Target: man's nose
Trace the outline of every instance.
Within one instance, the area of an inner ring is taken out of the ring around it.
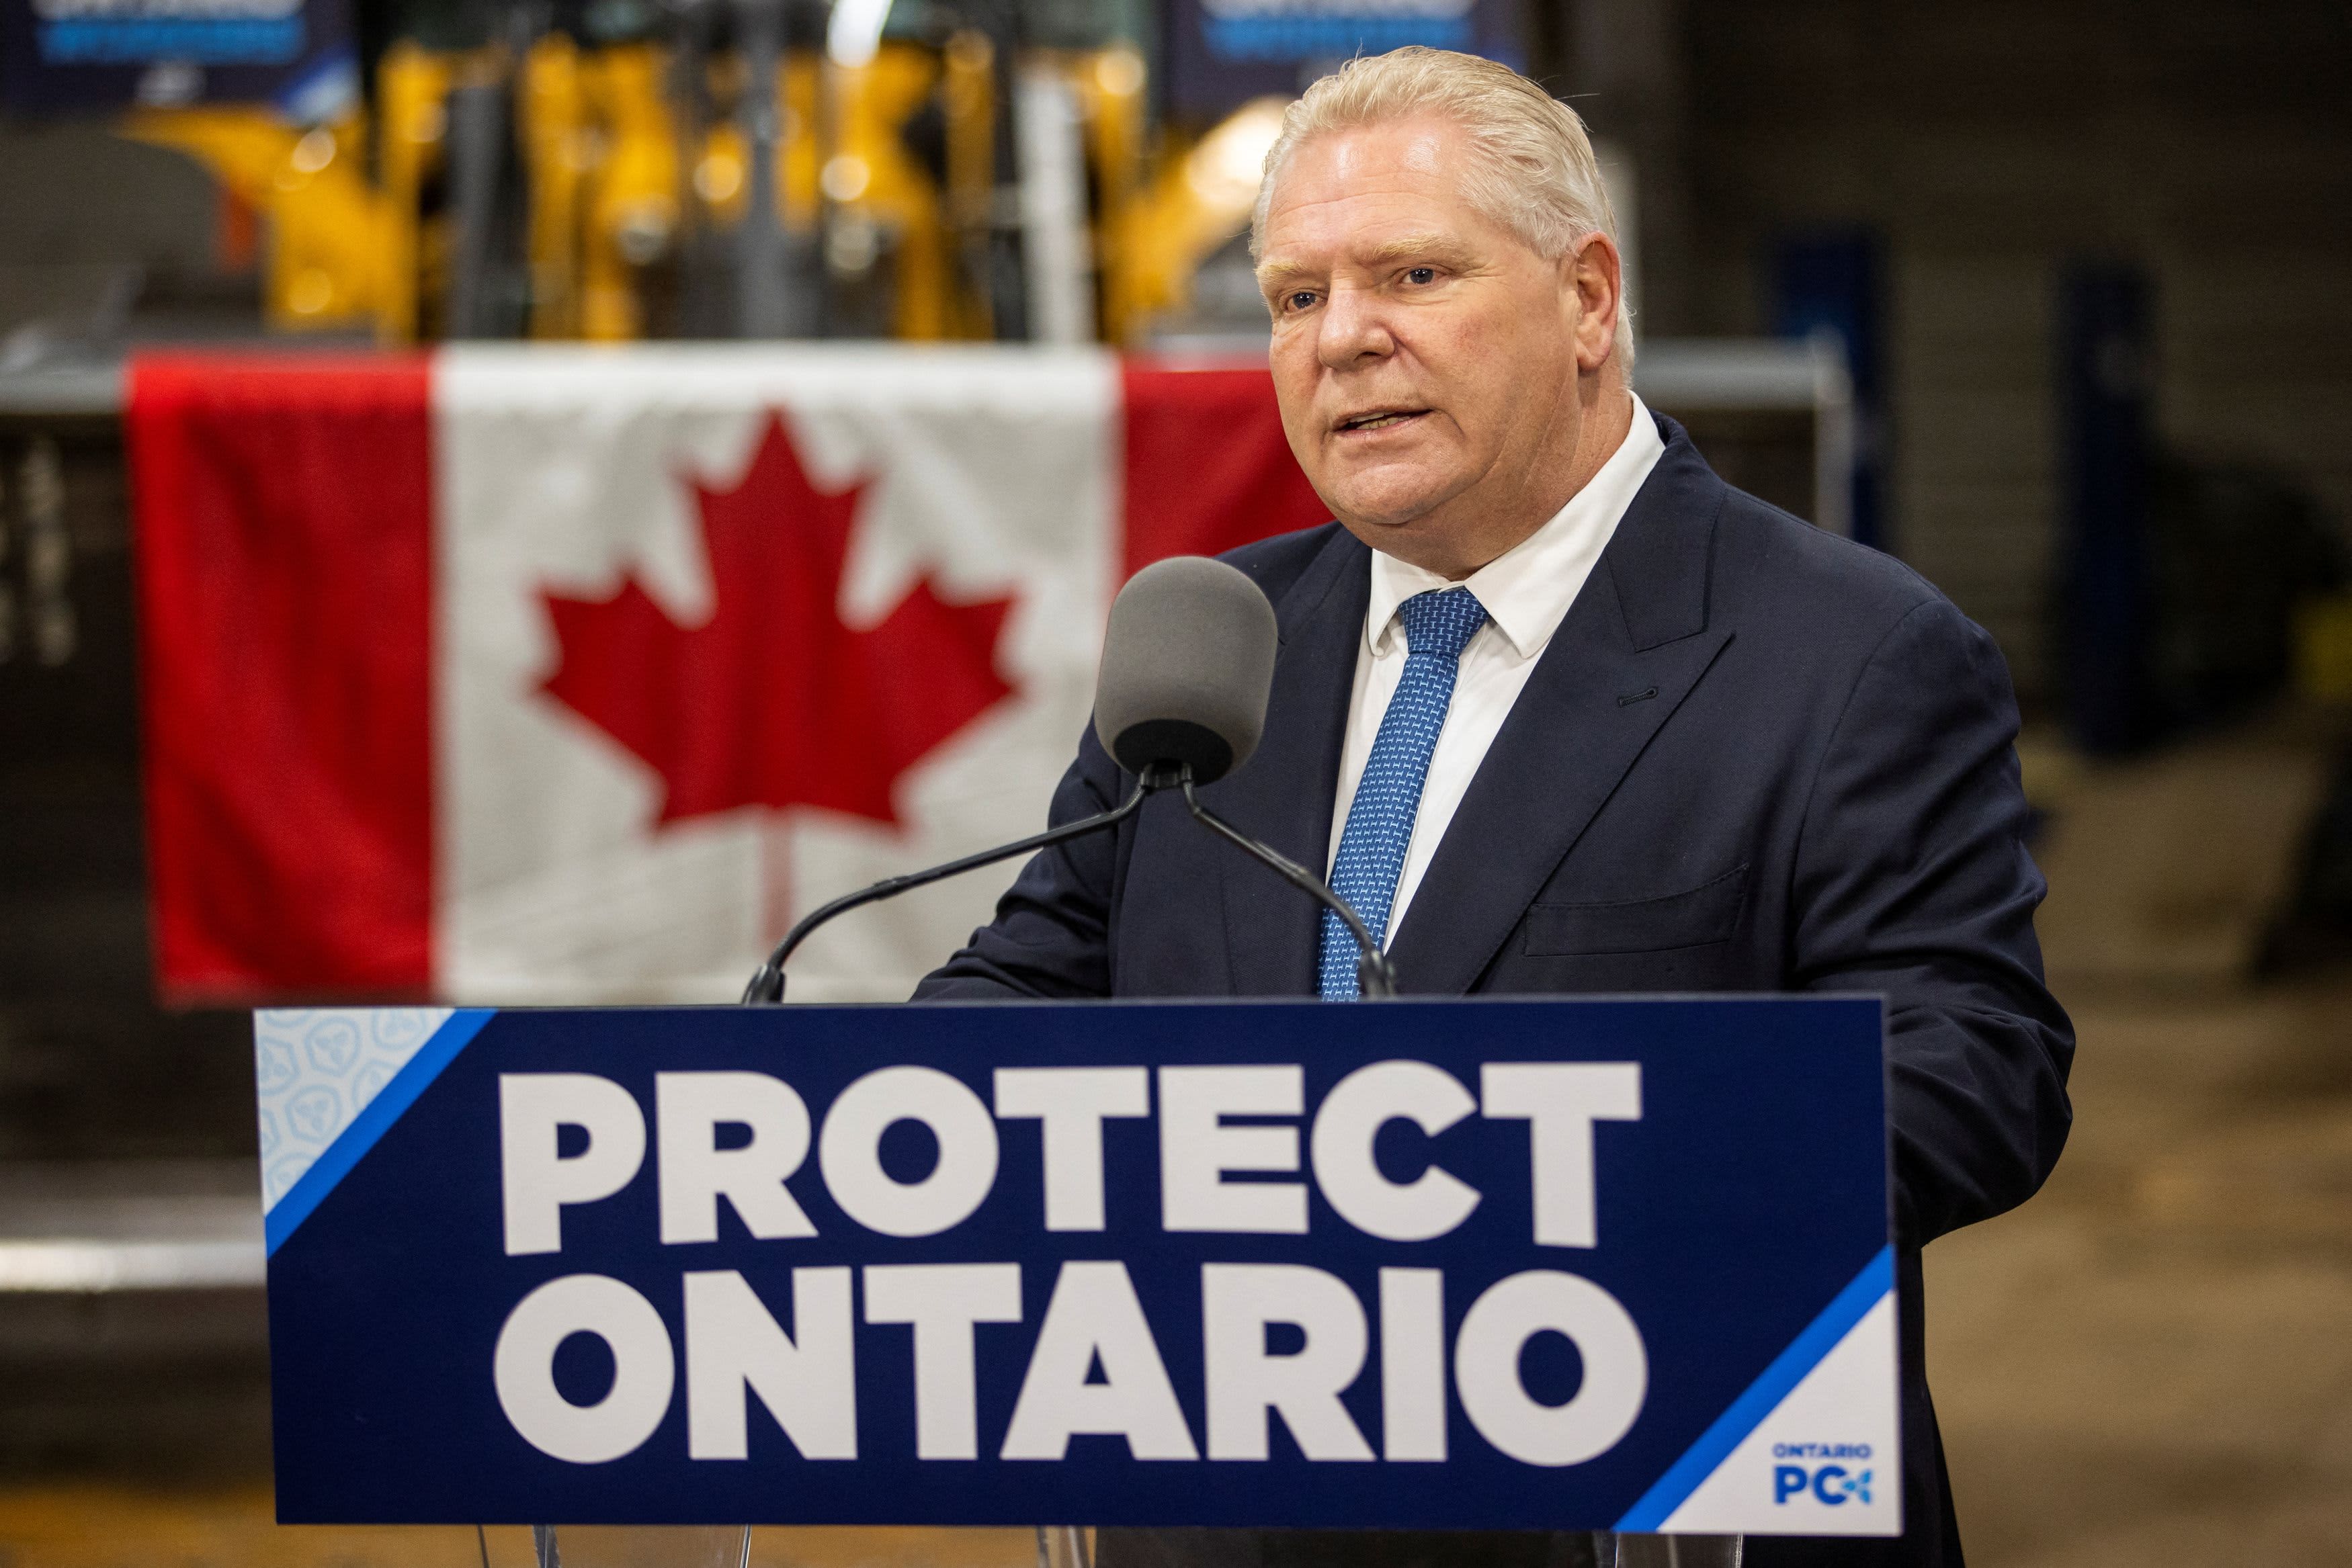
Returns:
[[[1369,291],[1350,288],[1336,288],[1328,298],[1318,325],[1318,350],[1320,361],[1335,371],[1348,368],[1366,359],[1385,357],[1395,349],[1379,298]]]

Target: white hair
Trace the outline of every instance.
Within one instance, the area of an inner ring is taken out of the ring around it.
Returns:
[[[1595,233],[1618,242],[1616,221],[1586,128],[1577,113],[1521,74],[1494,61],[1461,53],[1414,46],[1353,60],[1313,83],[1286,111],[1280,133],[1266,155],[1251,225],[1251,254],[1259,255],[1272,193],[1281,171],[1299,144],[1323,134],[1416,118],[1443,118],[1468,132],[1468,164],[1462,189],[1471,205],[1548,259],[1558,259]],[[1630,313],[1621,283],[1615,355],[1628,368],[1634,358]]]

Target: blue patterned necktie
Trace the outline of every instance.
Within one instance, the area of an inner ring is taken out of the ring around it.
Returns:
[[[1403,671],[1385,712],[1349,811],[1332,873],[1331,886],[1385,946],[1391,909],[1408,851],[1428,769],[1455,685],[1459,654],[1487,618],[1487,611],[1466,587],[1423,592],[1404,601],[1398,610],[1409,647]],[[1338,915],[1326,910],[1322,917],[1319,988],[1325,1000],[1359,998],[1358,946]]]

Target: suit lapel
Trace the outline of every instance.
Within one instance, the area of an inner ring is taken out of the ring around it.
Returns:
[[[1390,946],[1403,990],[1459,995],[1473,987],[1537,894],[1651,740],[1729,642],[1731,632],[1707,625],[1707,581],[1716,517],[1727,493],[1677,426],[1661,420],[1668,448],[1629,508],[1587,584],[1539,660],[1463,800]]]
[[[1202,793],[1203,802],[1231,823],[1320,874],[1326,869],[1337,779],[1370,585],[1369,549],[1337,528],[1331,540],[1276,607],[1280,641],[1262,746],[1246,766]],[[1319,915],[1314,903],[1226,844],[1211,847],[1220,879],[1235,995],[1297,995],[1313,992],[1319,945]]]

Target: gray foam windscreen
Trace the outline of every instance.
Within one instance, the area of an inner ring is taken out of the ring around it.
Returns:
[[[1272,607],[1257,586],[1239,570],[1204,557],[1177,557],[1160,560],[1137,573],[1118,594],[1110,612],[1094,710],[1097,735],[1114,758],[1132,773],[1161,762],[1191,765],[1195,782],[1209,783],[1245,763],[1261,738],[1276,655],[1278,631]]]

